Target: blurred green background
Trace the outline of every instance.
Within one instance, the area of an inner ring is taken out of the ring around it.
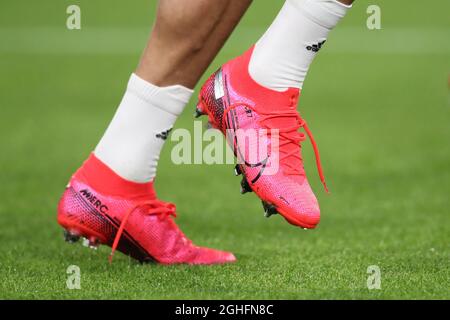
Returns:
[[[177,203],[179,225],[195,243],[233,251],[240,260],[234,265],[206,267],[141,265],[120,254],[111,266],[107,262],[108,248],[104,247],[95,252],[78,245],[70,246],[62,242],[62,231],[56,223],[56,204],[69,178],[98,142],[122,96],[129,76],[136,66],[154,17],[156,1],[83,0],[79,1],[46,0],[36,1],[2,1],[0,8],[0,298],[365,298],[449,298],[450,192],[450,107],[449,82],[450,60],[450,3],[446,0],[427,2],[415,0],[357,1],[345,19],[331,34],[326,45],[312,66],[304,87],[299,109],[313,131],[318,142],[331,195],[324,194],[319,183],[310,146],[305,141],[304,148],[307,173],[320,200],[323,218],[318,230],[306,231],[289,226],[280,216],[264,219],[260,202],[253,194],[239,195],[239,178],[234,177],[232,165],[173,165],[170,160],[171,142],[166,144],[158,170],[157,188],[160,198]],[[205,76],[252,45],[270,24],[284,1],[256,0]],[[82,30],[66,30],[66,7],[75,3],[81,7]],[[366,28],[368,4],[378,4],[382,11],[382,29],[371,31]],[[66,290],[66,267],[77,264],[81,269],[81,290]],[[369,265],[378,265],[382,273],[382,290],[368,290],[366,284]],[[177,127],[192,129],[193,100],[177,123]]]

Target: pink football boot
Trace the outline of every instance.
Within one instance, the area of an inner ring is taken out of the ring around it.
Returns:
[[[314,149],[320,178],[327,191],[323,175],[318,150],[311,133],[306,123],[300,116],[296,110],[298,98],[300,93],[299,89],[291,88],[284,92],[273,91],[258,84],[248,74],[248,65],[253,49],[251,49],[243,55],[227,63],[210,77],[201,89],[195,116],[208,115],[210,125],[224,133],[237,158],[236,175],[242,174],[241,192],[254,191],[262,201],[266,217],[279,212],[290,224],[307,228],[315,228],[320,219],[320,211],[318,203],[305,175],[301,153],[300,143],[306,139],[305,134],[297,131],[302,127],[310,139]],[[255,131],[258,141],[249,142],[244,139],[239,139],[240,133]],[[255,150],[254,145],[266,145],[267,151],[263,152],[259,149]]]
[[[58,206],[58,222],[65,230],[65,239],[69,242],[76,242],[80,237],[84,237],[86,246],[95,247],[102,243],[112,247],[110,262],[116,249],[142,262],[156,262],[164,264],[175,264],[179,263],[196,264],[219,264],[236,261],[234,255],[230,253],[196,246],[182,233],[173,220],[176,215],[175,205],[158,200],[154,191],[152,182],[146,183],[134,183],[121,178],[92,154],[80,169],[74,174],[61,199]]]

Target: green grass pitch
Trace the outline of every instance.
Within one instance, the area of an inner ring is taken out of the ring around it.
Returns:
[[[366,29],[367,2],[359,1],[331,36],[310,70],[298,108],[313,130],[319,146],[331,194],[327,195],[321,190],[309,142],[304,143],[306,170],[320,201],[323,219],[318,229],[305,231],[288,225],[279,215],[264,219],[260,201],[253,194],[239,195],[239,178],[233,176],[233,165],[173,165],[170,160],[171,141],[166,144],[160,163],[156,185],[160,198],[177,203],[179,226],[198,244],[233,251],[238,258],[237,264],[208,267],[141,265],[118,253],[112,265],[107,262],[108,247],[93,252],[79,245],[68,245],[62,239],[62,231],[56,223],[56,204],[70,176],[96,145],[120,100],[130,73],[136,66],[155,12],[155,1],[84,0],[80,1],[43,0],[34,2],[19,0],[2,3],[0,14],[0,298],[113,298],[162,299],[228,298],[345,299],[408,298],[449,299],[450,225],[450,98],[448,84],[450,65],[449,19],[450,3],[446,0],[435,1],[432,6],[419,1],[374,0],[382,10],[382,30]],[[241,53],[259,38],[283,2],[255,0],[253,6],[212,65],[208,74],[229,59]],[[71,4],[81,5],[82,30],[66,30],[66,7]],[[66,268],[77,264],[81,270],[81,290],[66,289]],[[367,289],[367,267],[377,264],[381,271],[381,290]],[[178,128],[192,128],[193,99],[177,123]]]

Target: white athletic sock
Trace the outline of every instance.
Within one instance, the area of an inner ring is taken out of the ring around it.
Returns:
[[[284,91],[290,87],[301,88],[309,67],[316,54],[324,43],[330,30],[334,28],[350,7],[335,0],[287,0],[272,24],[255,46],[249,65],[249,73],[256,82],[268,88],[279,91]]]
[[[110,124],[95,150],[94,154],[120,176],[125,179],[136,182],[142,183],[151,181],[155,177],[157,164],[161,150],[166,139],[177,118],[183,110],[194,91],[180,85],[165,87],[158,87],[142,79],[133,73],[128,83],[126,92]]]

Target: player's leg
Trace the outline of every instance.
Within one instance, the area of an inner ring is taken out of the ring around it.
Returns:
[[[236,139],[230,142],[236,148],[239,164],[236,168],[237,173],[244,175],[241,184],[242,192],[253,191],[262,199],[266,217],[278,212],[292,224],[307,228],[314,228],[320,221],[320,209],[316,198],[306,178],[299,144],[309,136],[315,151],[320,178],[325,186],[318,150],[308,126],[296,111],[296,107],[301,88],[310,64],[325,41],[328,34],[346,13],[352,1],[346,0],[287,0],[275,20],[255,46],[241,56],[227,63],[206,82],[201,91],[197,114],[207,113],[211,123],[223,131],[227,129],[269,129],[269,135],[265,137],[267,146],[272,146],[271,129],[279,129],[279,150],[270,150],[266,158],[258,158],[259,162],[249,161],[250,153],[246,152],[245,144]],[[302,127],[307,135],[297,132]],[[276,170],[267,170],[270,168],[280,168]]]
[[[136,71],[129,80],[126,92],[114,117],[94,152],[72,178],[59,204],[58,211],[58,222],[67,230],[66,239],[70,241],[85,237],[90,245],[105,243],[142,261],[153,260],[163,263],[181,263],[204,264],[229,262],[236,260],[231,253],[194,246],[177,227],[171,217],[175,215],[175,205],[157,200],[153,186],[159,154],[170,130],[192,94],[192,88],[231,32],[251,1],[227,0],[220,1],[200,0],[160,0],[156,21],[147,46]]]
[[[223,1],[199,0],[192,1],[166,0],[160,2],[158,9],[158,15],[148,43],[141,58],[136,74],[147,81],[159,86],[166,86],[178,84],[191,88],[195,86],[200,77],[209,65],[223,45],[251,3],[251,0],[227,0]]]
[[[236,25],[249,5],[251,1],[233,0],[218,1],[202,0],[187,1],[177,0],[162,0],[159,4],[155,25],[136,71],[131,77],[127,91],[116,114],[95,151],[96,156],[124,178],[137,182],[148,182],[154,178],[159,155],[167,135],[190,98],[194,86]]]

